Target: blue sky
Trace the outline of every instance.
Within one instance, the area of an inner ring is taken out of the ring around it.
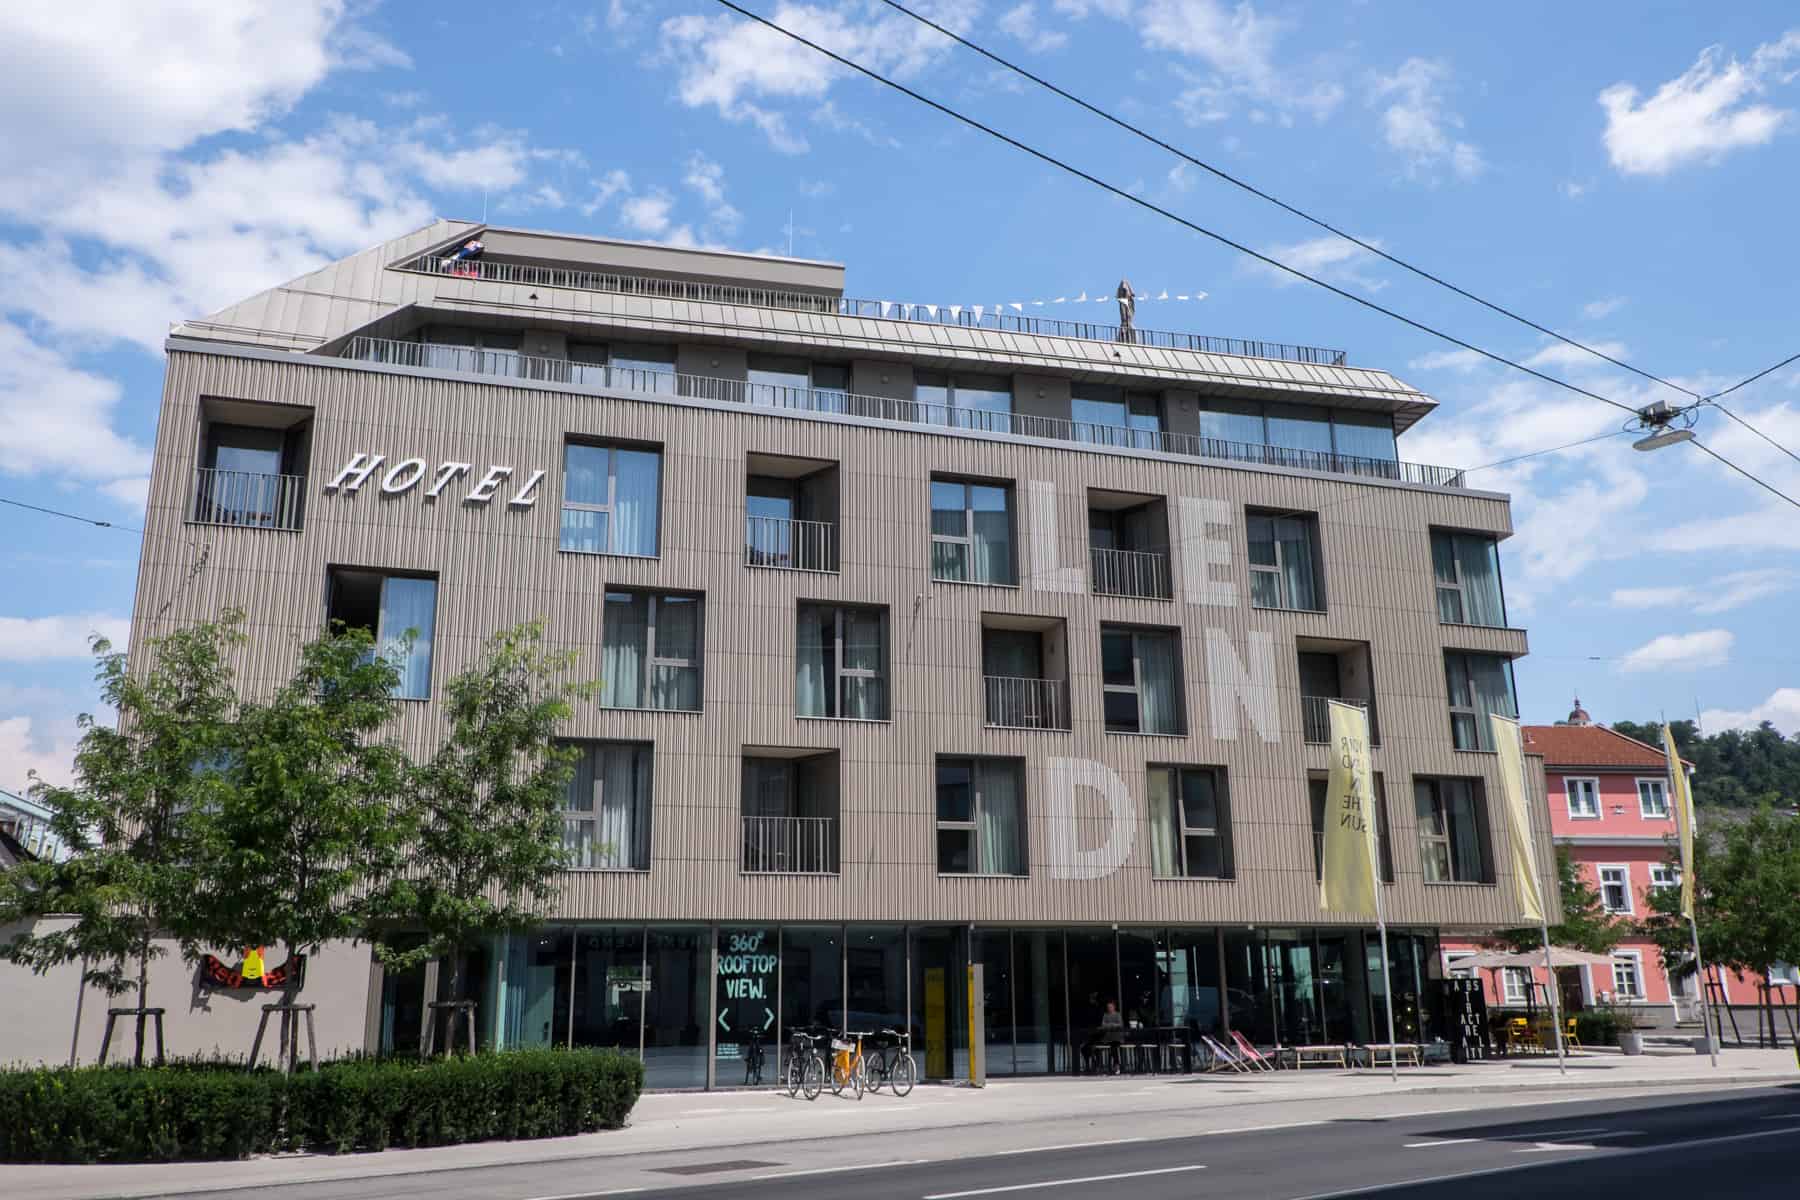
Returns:
[[[1108,290],[1123,274],[1149,295],[1206,292],[1206,299],[1142,304],[1141,325],[1340,347],[1435,394],[1442,408],[1401,439],[1408,460],[1471,467],[1618,428],[1620,413],[1470,356],[1310,287],[1281,280],[1230,252],[749,27],[709,0],[432,5],[311,0],[226,5],[190,0],[0,9],[0,484],[0,495],[134,526],[140,517],[169,326],[442,215],[606,235],[784,252],[845,262],[854,296],[946,304],[1022,302]],[[1792,195],[1800,177],[1800,17],[1788,3],[1468,6],[1375,1],[1337,6],[1206,0],[919,0],[938,19],[1275,193],[1497,301],[1700,391],[1726,385],[1796,351]],[[1688,447],[1641,455],[1622,437],[1481,473],[1478,484],[1513,492],[1518,533],[1503,551],[1512,619],[1532,632],[1517,678],[1527,719],[1560,718],[1576,691],[1599,719],[1706,715],[1710,729],[1766,718],[1800,731],[1800,656],[1790,638],[1800,581],[1800,515]],[[1463,337],[1634,405],[1674,394],[1567,351],[1242,194],[1016,80],[873,0],[745,0],[752,7],[1169,208]],[[26,770],[65,771],[77,712],[94,706],[86,634],[125,630],[135,582],[137,536],[0,507],[0,787],[22,788]],[[1736,394],[1734,409],[1788,445],[1800,446],[1800,366]],[[1800,495],[1800,464],[1713,413],[1699,434],[1720,452]]]

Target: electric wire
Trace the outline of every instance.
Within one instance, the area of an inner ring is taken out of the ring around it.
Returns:
[[[1529,452],[1479,466],[1462,469],[1465,475],[1477,471],[1490,469],[1565,450],[1624,435],[1627,430],[1615,430],[1555,446]]]
[[[1740,416],[1710,398],[1706,403],[1715,408],[1760,438],[1796,461],[1800,463],[1800,455],[1777,441]]]
[[[1396,266],[1538,332],[1641,377],[1698,400],[1700,394],[1539,323],[1504,306],[1488,300],[1301,209],[1119,117],[916,12],[895,0],[883,0],[888,6],[933,29],[970,50],[1048,90],[1092,114],[1242,190],[1249,193]]]
[[[1754,474],[1720,455],[1696,439],[1689,439],[1691,444],[1739,474],[1750,480],[1779,498],[1800,509],[1800,502]]]
[[[1704,400],[1710,402],[1740,389],[1765,377],[1795,362],[1800,360],[1800,353],[1796,353],[1765,369],[1729,387],[1706,396]]]
[[[1636,408],[1556,377],[1469,342],[1355,294],[1196,223],[912,89],[819,44],[730,0],[717,0],[721,5],[866,77],[903,94],[1059,170],[1083,180],[1127,202],[1168,219],[1257,261],[1424,333],[1568,391],[1636,415]]]
[[[142,534],[142,529],[84,516],[55,509],[34,505],[0,496],[0,503],[16,507],[80,522],[98,527],[115,529]]]

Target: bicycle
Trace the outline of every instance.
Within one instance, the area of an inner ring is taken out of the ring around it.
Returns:
[[[761,1031],[752,1031],[743,1045],[743,1052],[745,1071],[744,1085],[748,1087],[762,1085],[765,1062],[765,1055],[761,1039]]]
[[[834,1095],[841,1095],[847,1088],[853,1090],[855,1099],[862,1099],[866,1084],[866,1063],[862,1051],[862,1039],[872,1035],[862,1032],[845,1031],[843,1038],[832,1037],[831,1046],[833,1053],[830,1083]]]
[[[896,1097],[905,1097],[912,1090],[917,1078],[917,1066],[910,1049],[910,1033],[889,1028],[880,1030],[877,1035],[883,1042],[875,1048],[867,1060],[866,1072],[869,1092],[877,1092],[885,1082]]]
[[[791,1098],[801,1094],[809,1101],[816,1100],[822,1089],[825,1077],[825,1066],[816,1046],[822,1036],[795,1029],[790,1035],[790,1043],[783,1074],[783,1085]]]

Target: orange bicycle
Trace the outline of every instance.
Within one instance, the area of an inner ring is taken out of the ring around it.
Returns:
[[[834,1095],[841,1095],[847,1089],[853,1090],[855,1099],[862,1099],[866,1085],[867,1064],[862,1051],[862,1038],[872,1035],[865,1032],[846,1031],[842,1038],[833,1038],[831,1042],[832,1062],[830,1085]]]

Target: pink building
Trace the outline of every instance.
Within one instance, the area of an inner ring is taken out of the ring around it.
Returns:
[[[1678,884],[1678,872],[1667,864],[1676,830],[1663,753],[1593,722],[1577,701],[1566,723],[1523,727],[1525,753],[1543,755],[1553,838],[1560,847],[1567,847],[1588,884],[1599,893],[1604,907],[1621,922],[1636,922],[1649,914],[1649,892]],[[1559,969],[1564,1005],[1573,1010],[1602,1000],[1662,1010],[1645,1016],[1680,1019],[1692,1015],[1698,989],[1693,975],[1673,983],[1663,968],[1657,946],[1646,938],[1626,937],[1613,951],[1611,965]],[[1484,972],[1489,1005],[1525,1005],[1530,984],[1546,982],[1544,969],[1509,968]],[[1726,972],[1725,983],[1731,1005],[1757,1004],[1756,980]],[[1446,941],[1443,947],[1446,971],[1456,973],[1458,960],[1480,946]]]

